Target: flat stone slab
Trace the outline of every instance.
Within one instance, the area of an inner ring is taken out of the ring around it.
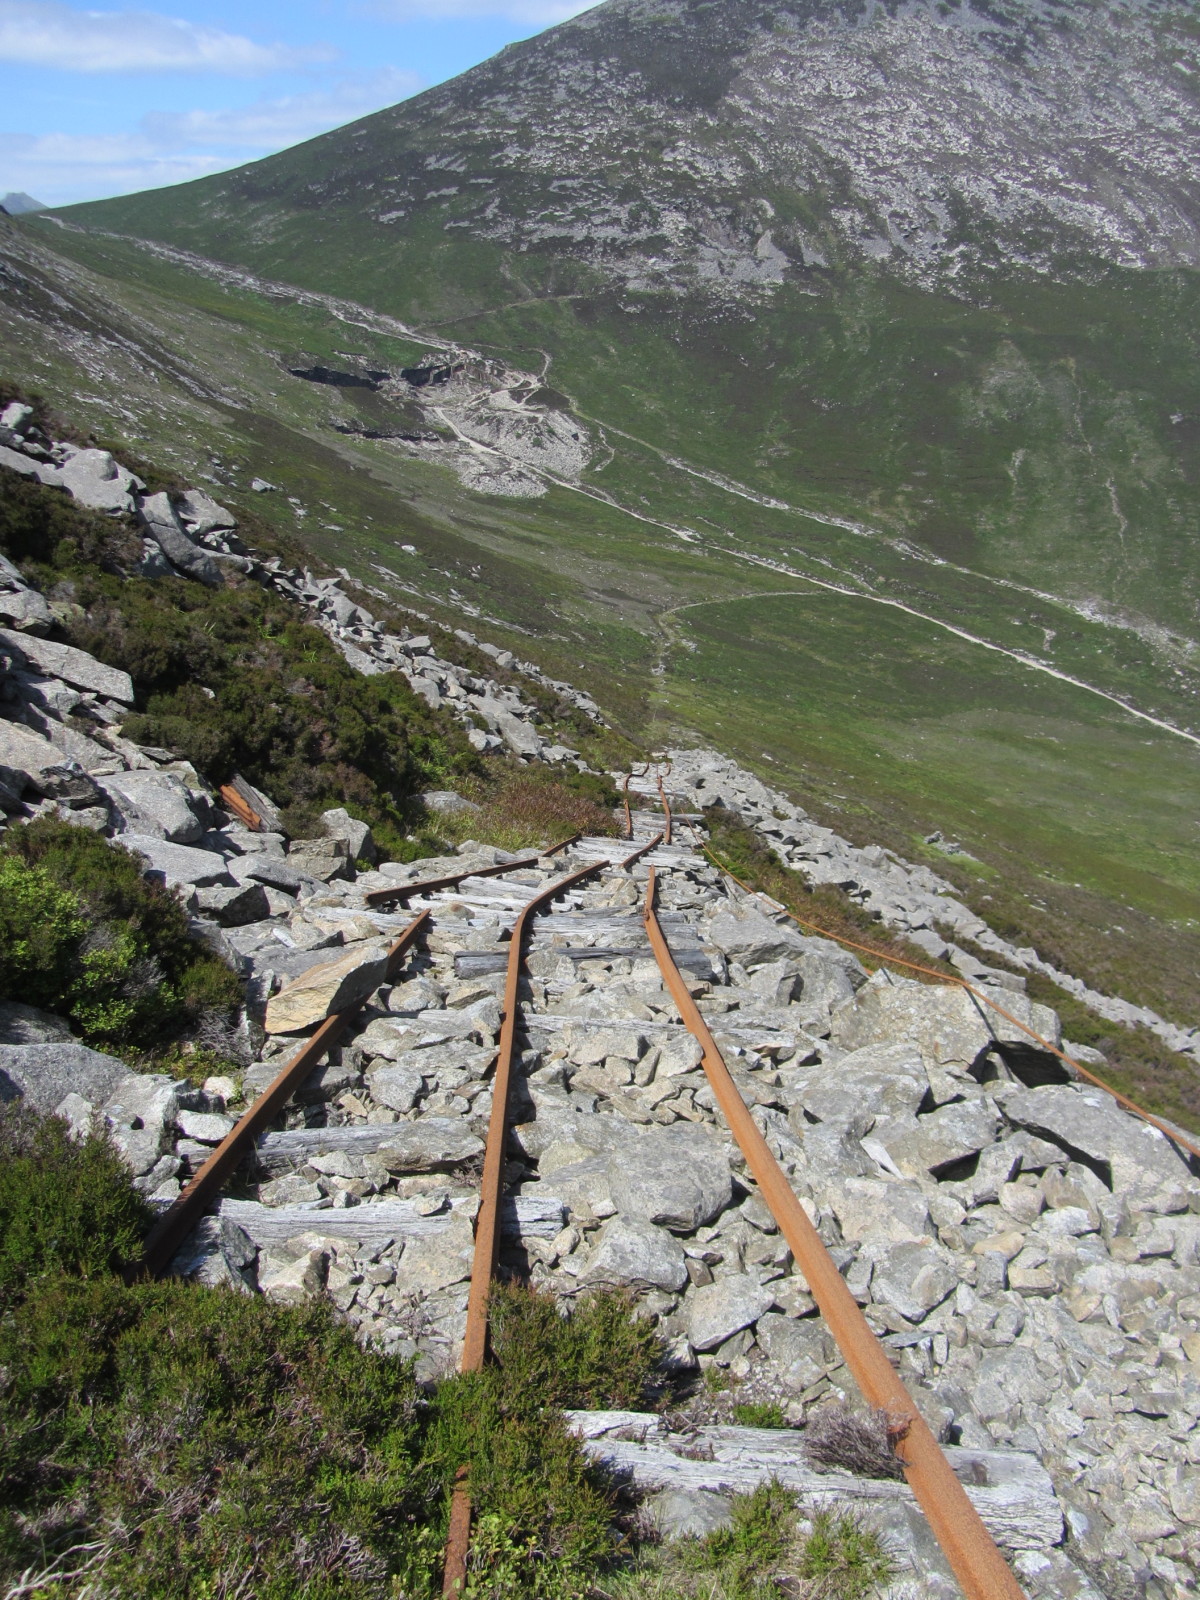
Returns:
[[[85,652],[69,645],[0,628],[0,644],[14,650],[45,676],[58,678],[72,685],[127,704],[133,704],[134,694],[132,680],[129,674],[101,663]]]
[[[189,885],[199,887],[220,884],[230,885],[234,882],[227,872],[225,860],[214,852],[174,843],[148,835],[127,833],[119,836],[120,845],[142,857],[147,862],[146,875],[159,875],[168,886]]]
[[[0,1102],[21,1098],[40,1111],[50,1114],[70,1094],[75,1093],[93,1104],[103,1104],[122,1080],[131,1076],[129,1065],[121,1060],[90,1049],[81,1043],[65,1041],[0,1045]]]

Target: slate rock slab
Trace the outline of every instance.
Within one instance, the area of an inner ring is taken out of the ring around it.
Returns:
[[[0,628],[0,644],[14,652],[43,675],[60,679],[74,686],[129,705],[134,701],[133,685],[129,674],[100,662],[86,652],[66,644]]]
[[[94,1105],[104,1102],[129,1073],[128,1065],[118,1059],[90,1049],[82,1043],[65,1041],[0,1045],[0,1100],[23,1098],[38,1111],[51,1114],[68,1094],[77,1094]]]

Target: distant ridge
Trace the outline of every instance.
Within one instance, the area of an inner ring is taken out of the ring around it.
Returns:
[[[28,194],[23,192],[8,192],[0,201],[0,205],[10,216],[43,211],[49,207]]]

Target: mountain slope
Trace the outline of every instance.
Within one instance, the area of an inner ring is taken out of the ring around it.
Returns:
[[[627,290],[698,290],[735,301],[835,265],[884,261],[925,284],[1018,265],[1057,275],[1080,258],[1136,267],[1194,265],[1200,260],[1194,152],[1200,127],[1200,38],[1191,7],[1159,0],[1117,6],[1100,0],[995,0],[972,4],[729,0],[613,0],[570,23],[517,47],[426,95],[231,175],[88,209],[131,230],[234,245],[238,259],[273,260],[298,221],[323,232],[330,212],[348,212],[376,231],[372,255],[402,253],[406,239],[432,226],[586,268]]]

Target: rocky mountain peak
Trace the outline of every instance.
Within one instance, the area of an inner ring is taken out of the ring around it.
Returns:
[[[211,221],[235,205],[347,211],[384,233],[464,236],[540,257],[564,257],[630,292],[700,293],[728,300],[752,299],[832,267],[877,263],[927,286],[1013,269],[1065,276],[1094,261],[1133,267],[1191,265],[1200,259],[1195,176],[1200,50],[1189,8],[1170,0],[986,0],[952,5],[923,0],[793,0],[768,6],[753,0],[612,0],[412,101],[232,175],[191,187]]]

